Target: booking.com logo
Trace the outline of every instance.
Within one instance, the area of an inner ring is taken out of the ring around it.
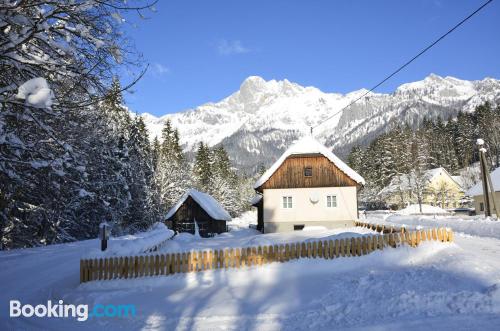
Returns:
[[[135,305],[131,304],[113,305],[115,304],[97,304],[93,306],[92,310],[89,310],[89,306],[85,304],[73,305],[75,304],[64,304],[63,300],[59,300],[57,304],[53,304],[51,300],[47,301],[47,304],[39,304],[35,306],[28,304],[22,305],[19,300],[10,300],[10,317],[34,317],[66,318],[71,317],[75,318],[79,321],[85,321],[89,318],[116,317],[136,317],[136,310]]]

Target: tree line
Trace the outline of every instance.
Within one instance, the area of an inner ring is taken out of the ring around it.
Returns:
[[[443,166],[451,175],[462,175],[466,182],[466,186],[470,187],[477,178],[471,178],[477,175],[469,169],[479,159],[476,141],[479,137],[486,142],[487,154],[492,168],[500,167],[500,107],[487,102],[475,108],[474,112],[459,112],[456,117],[448,118],[445,122],[441,117],[434,120],[425,118],[419,126],[414,130],[410,125],[398,126],[379,136],[365,148],[358,146],[353,147],[348,157],[348,164],[365,178],[367,183],[361,193],[361,200],[365,202],[380,202],[379,191],[390,183],[393,178],[404,174],[409,174],[416,179],[421,179],[426,170]]]
[[[147,228],[150,224],[161,219],[168,207],[191,185],[213,193],[228,196],[217,196],[233,215],[246,206],[235,185],[245,180],[235,175],[222,148],[208,149],[209,182],[204,182],[205,170],[193,171],[179,144],[178,132],[167,124],[161,139],[150,142],[144,122],[140,116],[131,116],[124,104],[122,93],[144,74],[144,65],[121,26],[133,20],[132,13],[142,18],[148,14],[154,1],[142,0],[63,1],[28,0],[3,2],[0,7],[0,248],[6,249],[50,244],[97,237],[99,223],[108,221],[116,234],[127,233]],[[118,77],[125,72],[134,78],[125,86],[121,86]],[[232,199],[239,202],[232,205]]]

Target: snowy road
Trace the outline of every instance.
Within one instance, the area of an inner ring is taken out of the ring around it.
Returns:
[[[90,241],[26,250],[20,250],[0,253],[0,280],[2,284],[0,326],[1,330],[20,329],[33,330],[37,329],[64,330],[72,329],[177,330],[205,329],[214,330],[302,330],[312,328],[318,330],[345,329],[388,330],[416,330],[432,328],[443,330],[498,330],[500,319],[500,239],[482,238],[458,234],[455,244],[427,243],[415,249],[411,248],[389,249],[363,257],[328,260],[300,260],[283,264],[275,263],[259,268],[211,271],[202,273],[143,279],[93,282],[78,286],[78,258],[98,242]],[[40,303],[49,299],[93,305],[100,303],[136,304],[137,316],[133,318],[104,318],[78,322],[73,319],[7,318],[9,299],[18,299],[27,303]]]

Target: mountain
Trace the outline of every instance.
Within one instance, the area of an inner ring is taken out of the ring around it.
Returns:
[[[274,80],[266,81],[262,77],[251,76],[242,83],[239,90],[221,101],[214,103],[207,103],[194,109],[158,117],[145,113],[143,116],[152,136],[160,136],[163,123],[168,119],[179,129],[182,145],[188,153],[194,151],[198,142],[202,140],[212,146],[223,143],[236,167],[248,173],[254,173],[260,165],[269,166],[285,149],[294,140],[310,131],[310,127],[320,124],[313,132],[314,136],[331,148],[341,157],[345,157],[354,144],[366,145],[379,135],[396,125],[408,123],[415,128],[425,116],[429,118],[441,117],[445,119],[462,111],[473,112],[476,106],[487,101],[500,103],[500,80],[489,78],[477,81],[469,81],[431,74],[423,80],[401,85],[392,94],[371,93],[350,107],[340,112],[338,111],[367,91],[363,89],[346,94],[323,92],[314,87],[304,87],[288,80],[278,81]],[[334,117],[324,122],[331,115],[337,113]]]

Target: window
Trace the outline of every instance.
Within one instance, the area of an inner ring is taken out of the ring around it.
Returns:
[[[312,167],[305,167],[304,170],[304,176],[307,177],[312,177]]]
[[[294,225],[294,231],[300,231],[304,229],[305,225],[301,224],[303,225]]]
[[[292,208],[293,203],[292,202],[292,197],[290,196],[284,196],[282,201],[283,203],[283,208]]]
[[[327,206],[328,208],[332,208],[337,207],[337,202],[336,195],[327,195]]]
[[[484,211],[484,204],[482,201],[480,204],[480,211]]]

